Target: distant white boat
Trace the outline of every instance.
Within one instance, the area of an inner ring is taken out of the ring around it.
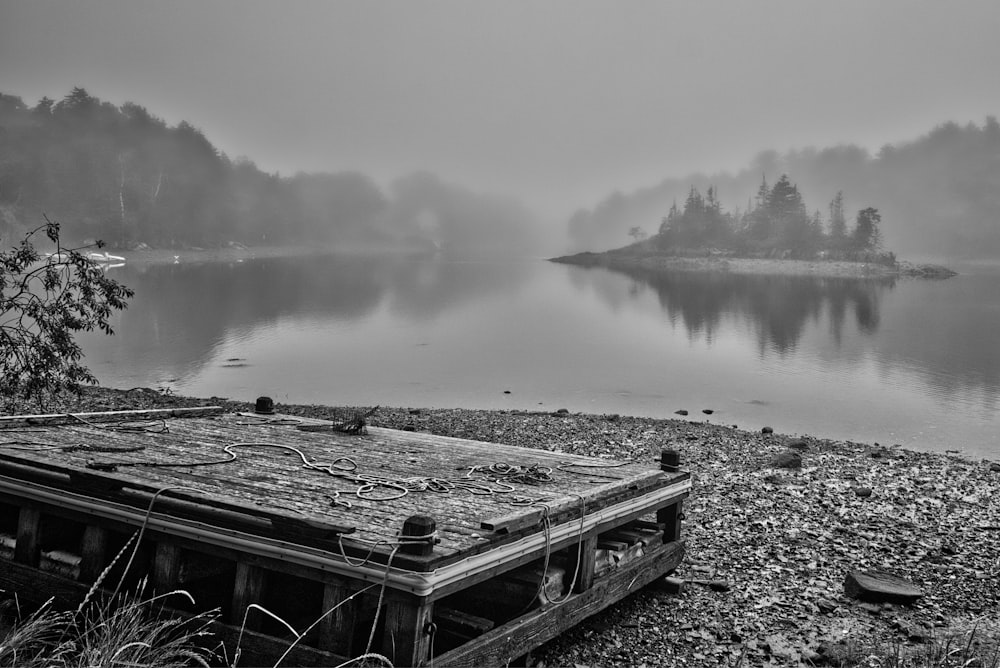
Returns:
[[[109,253],[105,252],[101,253],[93,252],[88,254],[87,258],[93,261],[102,263],[115,262],[125,262],[125,257],[107,254]]]

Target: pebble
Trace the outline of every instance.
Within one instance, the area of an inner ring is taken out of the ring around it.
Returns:
[[[838,608],[839,604],[835,601],[828,599],[823,598],[816,601],[816,605],[820,612],[824,613],[828,613],[832,612]]]

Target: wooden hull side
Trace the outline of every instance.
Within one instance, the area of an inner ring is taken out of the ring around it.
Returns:
[[[13,435],[0,446],[0,588],[36,605],[53,598],[59,607],[73,609],[96,584],[107,590],[133,591],[143,582],[143,598],[181,590],[191,596],[170,598],[167,614],[189,616],[213,611],[215,640],[227,666],[239,652],[241,665],[272,665],[287,652],[283,665],[336,665],[370,651],[388,657],[396,666],[505,665],[678,567],[684,555],[681,526],[683,504],[691,489],[690,473],[679,470],[677,452],[666,450],[659,470],[642,462],[615,463],[554,452],[374,428],[362,437],[332,433],[328,422],[279,416],[221,415],[213,408],[179,413],[150,411],[0,418],[0,430]],[[443,494],[421,489],[385,498],[359,492],[350,503],[343,503],[351,488],[371,479],[337,475],[348,463],[360,470],[382,471],[393,480],[424,479],[448,488]],[[486,461],[517,463],[546,471],[541,480],[505,483],[467,476]],[[162,421],[162,429],[135,431],[135,419]]]

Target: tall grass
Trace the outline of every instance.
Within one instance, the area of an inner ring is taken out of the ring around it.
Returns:
[[[952,635],[934,640],[921,649],[904,657],[897,651],[892,663],[884,664],[893,668],[911,666],[918,668],[1000,668],[1000,637],[984,633],[978,627],[974,628],[960,635]]]
[[[54,665],[59,666],[64,657],[71,651],[70,645],[64,641],[66,628],[73,622],[71,613],[55,611],[52,607],[51,599],[26,618],[20,619],[20,610],[15,597],[13,602],[16,609],[12,611],[15,617],[13,625],[8,627],[0,636],[0,666],[32,668]]]
[[[143,666],[169,667],[209,666],[217,652],[206,647],[210,626],[218,616],[218,610],[183,618],[164,610],[164,602],[171,597],[182,597],[193,604],[190,594],[179,590],[145,598],[147,581],[143,578],[133,591],[119,594],[127,568],[113,594],[104,594],[100,588],[116,563],[131,548],[130,566],[135,556],[143,529],[132,535],[100,575],[74,612],[55,611],[52,598],[28,616],[22,614],[15,595],[13,609],[2,622],[10,624],[0,631],[0,668],[84,668],[94,666],[122,667]]]
[[[92,666],[125,667],[154,666],[158,667],[209,666],[217,654],[205,646],[205,639],[210,638],[209,626],[217,616],[216,612],[205,613],[188,618],[181,618],[164,610],[162,604],[163,599],[173,596],[191,597],[184,591],[144,599],[145,581],[133,591],[114,597],[96,597],[74,613],[57,611],[52,608],[51,600],[29,616],[15,620],[4,637],[0,633],[0,666],[15,668],[83,668]]]

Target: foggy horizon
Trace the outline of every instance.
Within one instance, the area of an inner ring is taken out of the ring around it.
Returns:
[[[440,2],[418,4],[298,3],[292,8],[271,3],[30,2],[0,1],[0,87],[32,104],[45,95],[57,99],[77,86],[114,105],[134,101],[172,125],[187,120],[231,158],[246,156],[265,171],[279,173],[361,171],[384,187],[415,171],[427,171],[474,191],[516,197],[559,228],[580,207],[592,207],[614,191],[629,192],[693,174],[734,173],[749,166],[759,152],[857,145],[874,154],[882,145],[915,140],[943,122],[977,123],[1000,110],[1000,91],[986,84],[1000,51],[990,32],[1000,13],[991,1],[915,7],[905,2],[806,4],[774,2],[707,7],[689,4],[549,3],[527,7]]]

